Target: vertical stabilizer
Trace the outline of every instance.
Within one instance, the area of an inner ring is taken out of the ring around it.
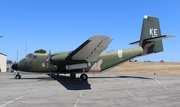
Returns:
[[[148,41],[147,40],[147,39],[156,38],[159,36],[161,36],[161,32],[160,28],[159,19],[155,17],[145,15],[143,19],[142,31],[141,32],[140,44],[139,44],[143,49],[143,55],[147,54],[160,52],[163,51],[163,46],[161,38],[160,40]]]

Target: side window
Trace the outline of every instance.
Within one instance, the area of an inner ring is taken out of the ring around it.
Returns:
[[[33,55],[33,59],[37,59],[37,55]]]

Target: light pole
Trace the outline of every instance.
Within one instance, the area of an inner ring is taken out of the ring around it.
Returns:
[[[17,52],[17,64],[18,62],[18,50]]]
[[[27,44],[32,41],[26,41],[26,48],[25,57],[27,54]]]

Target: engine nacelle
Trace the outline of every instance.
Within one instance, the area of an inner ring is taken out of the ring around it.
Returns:
[[[59,65],[67,63],[66,62],[66,58],[68,55],[68,53],[57,53],[59,54],[55,54],[51,56],[50,61],[53,65]]]

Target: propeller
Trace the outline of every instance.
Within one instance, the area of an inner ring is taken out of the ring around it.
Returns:
[[[50,78],[51,76],[51,61],[50,63],[51,59],[51,50],[49,50],[48,59],[48,69],[50,73]]]

